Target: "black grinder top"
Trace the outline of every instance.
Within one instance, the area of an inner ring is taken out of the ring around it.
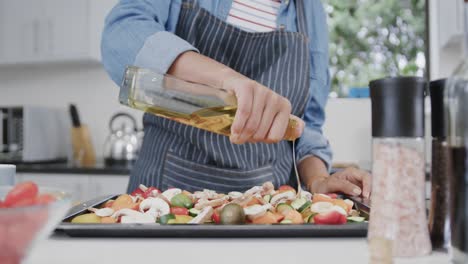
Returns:
[[[432,137],[437,138],[445,138],[447,135],[445,120],[444,105],[444,90],[446,79],[441,79],[430,82],[430,87],[431,109],[431,129]]]
[[[424,137],[424,94],[426,86],[426,81],[420,77],[393,77],[376,80],[370,82],[370,93],[372,105],[372,137]]]

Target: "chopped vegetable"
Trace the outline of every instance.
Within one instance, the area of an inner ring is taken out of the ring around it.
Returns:
[[[312,204],[310,208],[311,212],[316,213],[326,213],[332,210],[333,206],[334,206],[333,203],[329,202],[317,202]]]
[[[365,221],[365,218],[363,217],[349,217],[348,216],[347,221],[350,222],[360,223]]]
[[[279,213],[284,215],[286,211],[293,210],[295,209],[290,205],[286,203],[281,203],[277,205],[276,210]]]
[[[312,203],[311,201],[308,201],[302,205],[298,210],[298,211],[302,213],[303,212],[307,210],[308,208],[310,211],[310,205],[311,207]]]
[[[162,192],[158,189],[154,187],[149,187],[149,188],[145,190],[143,194],[142,193],[143,198],[154,197],[156,193],[157,194],[161,193]]]
[[[221,212],[220,217],[220,223],[223,224],[244,224],[245,222],[245,215],[244,210],[240,205],[233,203],[232,203],[225,206],[224,207]]]
[[[281,192],[292,191],[295,193],[296,191],[297,190],[292,187],[288,185],[283,185],[279,187],[278,190],[281,194]]]
[[[190,222],[193,218],[193,217],[186,215],[175,215],[175,218],[173,219],[169,219],[167,223],[168,224],[186,224]]]
[[[315,215],[313,219],[315,224],[324,225],[339,225],[344,224],[348,221],[347,220],[346,216],[342,214],[337,211],[334,210],[327,213],[319,214]]]
[[[196,217],[200,212],[200,210],[193,208],[192,207],[189,211],[189,215],[193,217]]]
[[[277,222],[277,218],[272,212],[268,212],[261,216],[256,218],[252,220],[252,223],[255,224],[275,224],[279,222]]]
[[[182,193],[180,193],[176,195],[172,197],[172,198],[170,201],[172,206],[175,207],[184,207],[188,209],[192,208],[193,207],[193,203],[191,199],[186,195]]]
[[[301,197],[302,198],[298,198],[294,200],[291,204],[291,205],[295,210],[299,210],[299,208],[301,208],[307,201],[306,199]]]
[[[189,215],[189,210],[187,208],[183,207],[174,207],[170,208],[170,210],[171,214],[178,215]]]
[[[221,220],[219,212],[215,210],[212,216],[212,221],[216,224],[220,224],[221,222]]]
[[[291,186],[285,185],[276,190],[270,181],[260,186],[255,186],[244,192],[228,192],[228,194],[218,193],[212,190],[204,190],[191,193],[181,189],[175,188],[168,189],[162,193],[154,187],[146,187],[142,184],[138,189],[142,191],[135,190],[136,196],[124,194],[119,196],[115,201],[110,200],[99,208],[89,208],[90,213],[84,215],[84,222],[88,221],[95,222],[100,218],[100,223],[131,223],[148,224],[157,222],[163,224],[203,224],[207,223],[222,224],[301,224],[305,223],[312,224],[326,224],[333,225],[365,221],[356,210],[352,210],[354,203],[349,200],[338,199],[336,195],[317,194],[313,195],[305,191],[299,196]],[[32,201],[49,203],[49,196],[40,196]],[[19,204],[28,204],[32,202],[26,199]],[[0,208],[5,205],[0,204]]]
[[[164,215],[160,217],[159,218],[159,223],[162,224],[168,224],[169,220],[177,219],[175,218],[177,217],[173,214],[168,214]]]
[[[333,198],[330,197],[330,196],[323,194],[314,194],[313,197],[312,203],[321,202],[333,202]]]

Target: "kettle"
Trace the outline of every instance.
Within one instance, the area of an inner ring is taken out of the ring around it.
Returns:
[[[138,130],[136,121],[134,117],[126,113],[116,113],[111,119],[109,123],[110,134],[105,141],[104,150],[105,166],[120,166],[131,167],[137,159],[141,145],[142,137],[143,132]]]

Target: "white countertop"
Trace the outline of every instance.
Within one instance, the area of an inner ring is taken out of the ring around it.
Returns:
[[[259,239],[172,239],[165,238],[155,239],[125,239],[121,238],[109,239],[81,238],[71,238],[64,236],[53,236],[36,247],[31,254],[27,262],[31,264],[51,264],[58,263],[62,264],[105,263],[117,264],[146,263],[167,263],[174,264],[201,263],[206,264],[211,263],[222,264],[257,263],[280,264],[301,263],[324,263],[328,264],[339,263],[368,263],[369,255],[366,240],[362,238],[333,238]],[[430,256],[410,259],[396,259],[395,264],[421,264],[425,263],[432,264],[450,263],[448,254],[434,253]]]

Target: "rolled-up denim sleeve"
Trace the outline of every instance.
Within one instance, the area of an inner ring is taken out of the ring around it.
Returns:
[[[323,134],[322,127],[325,120],[325,108],[330,88],[330,79],[328,59],[328,30],[325,13],[322,5],[319,0],[315,0],[309,2],[313,15],[307,18],[310,41],[310,59],[311,63],[310,74],[309,98],[303,116],[306,126],[303,134],[297,142],[296,154],[299,162],[310,156],[315,156],[321,159],[330,171],[332,160],[332,151],[329,143]]]
[[[169,14],[172,7],[172,13],[177,7],[180,11],[180,1],[162,0],[155,1],[141,0],[121,0],[111,11],[106,19],[102,37],[101,46],[102,60],[104,67],[115,83],[120,84],[123,76],[124,71],[127,65],[133,65],[151,69],[157,72],[166,73],[169,68],[177,57],[182,53],[190,50],[197,51],[197,49],[183,39],[168,31],[166,27],[169,18]]]

